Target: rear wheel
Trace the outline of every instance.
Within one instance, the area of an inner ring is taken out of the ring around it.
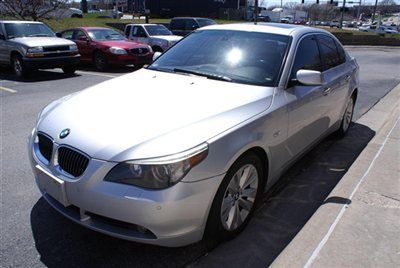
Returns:
[[[347,103],[346,107],[342,120],[340,128],[337,132],[338,136],[343,136],[347,133],[353,117],[355,100],[354,96],[353,96],[351,97],[350,97]]]
[[[162,54],[163,50],[161,47],[157,46],[153,46],[152,48],[153,52],[161,52]]]
[[[96,69],[100,71],[104,71],[107,70],[108,66],[108,62],[106,57],[102,52],[98,51],[94,53],[94,62]]]
[[[11,60],[11,65],[13,69],[15,75],[19,78],[27,77],[28,75],[28,70],[26,66],[25,66],[21,56],[17,55],[14,55]]]
[[[227,240],[231,239],[237,235],[243,230],[250,220],[259,201],[264,187],[264,174],[262,162],[255,154],[250,153],[239,159],[230,169],[223,180],[215,196],[209,215],[205,232],[205,239],[208,246],[212,247],[222,240]]]

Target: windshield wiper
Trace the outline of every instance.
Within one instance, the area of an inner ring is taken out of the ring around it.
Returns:
[[[33,35],[28,35],[28,37],[51,37],[51,35],[47,34],[31,34]]]
[[[232,78],[226,76],[214,74],[199,72],[199,71],[184,69],[178,68],[174,68],[174,72],[182,73],[191,74],[208,78],[209,79],[217,80],[222,81],[226,81],[231,82],[232,80]]]

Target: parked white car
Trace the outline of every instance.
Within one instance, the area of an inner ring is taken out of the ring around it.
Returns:
[[[159,24],[127,24],[124,31],[126,37],[130,40],[137,42],[146,44],[152,47],[154,52],[163,52],[182,38],[181,36],[174,35],[170,30],[163,25]]]

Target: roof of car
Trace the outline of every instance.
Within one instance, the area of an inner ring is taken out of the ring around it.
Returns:
[[[42,24],[42,22],[36,21],[28,21],[12,20],[0,20],[0,23],[33,23]]]
[[[154,24],[144,23],[133,23],[131,24],[126,24],[128,25],[143,26],[154,26],[161,25],[163,24],[159,24],[153,23]]]
[[[280,23],[267,23],[261,22],[256,24],[254,23],[248,23],[226,24],[220,24],[207,26],[199,29],[202,30],[233,30],[244,31],[257,32],[272,33],[284,35],[289,35],[291,36],[297,33],[316,32],[321,32],[325,33],[328,32],[323,29],[305,26],[299,25],[288,24]]]
[[[199,17],[175,17],[171,20],[176,19],[203,19],[212,20],[214,19]]]

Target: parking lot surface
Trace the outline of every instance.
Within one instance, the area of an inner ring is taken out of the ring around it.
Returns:
[[[57,213],[41,198],[34,182],[28,161],[26,139],[35,123],[37,115],[41,108],[53,100],[132,71],[132,67],[105,73],[94,72],[90,67],[84,67],[73,76],[68,76],[57,70],[51,71],[39,71],[27,80],[15,80],[8,70],[0,68],[0,103],[1,155],[0,167],[1,173],[1,206],[0,223],[1,233],[0,254],[1,266],[60,267],[145,267],[222,266],[228,263],[232,266],[263,267],[271,263],[299,231],[333,188],[340,180],[347,170],[374,135],[373,131],[367,127],[359,124],[353,124],[348,135],[343,139],[328,138],[308,154],[284,175],[280,182],[266,198],[264,203],[246,229],[238,238],[220,245],[205,256],[207,249],[201,242],[190,246],[174,249],[146,245],[120,240],[97,233],[75,224]],[[360,85],[358,101],[355,112],[356,120],[392,89],[400,80],[398,65],[400,61],[400,49],[386,48],[348,48],[349,53],[357,59],[360,66]],[[126,87],[135,87],[133,81]],[[327,166],[336,168],[327,170]]]

